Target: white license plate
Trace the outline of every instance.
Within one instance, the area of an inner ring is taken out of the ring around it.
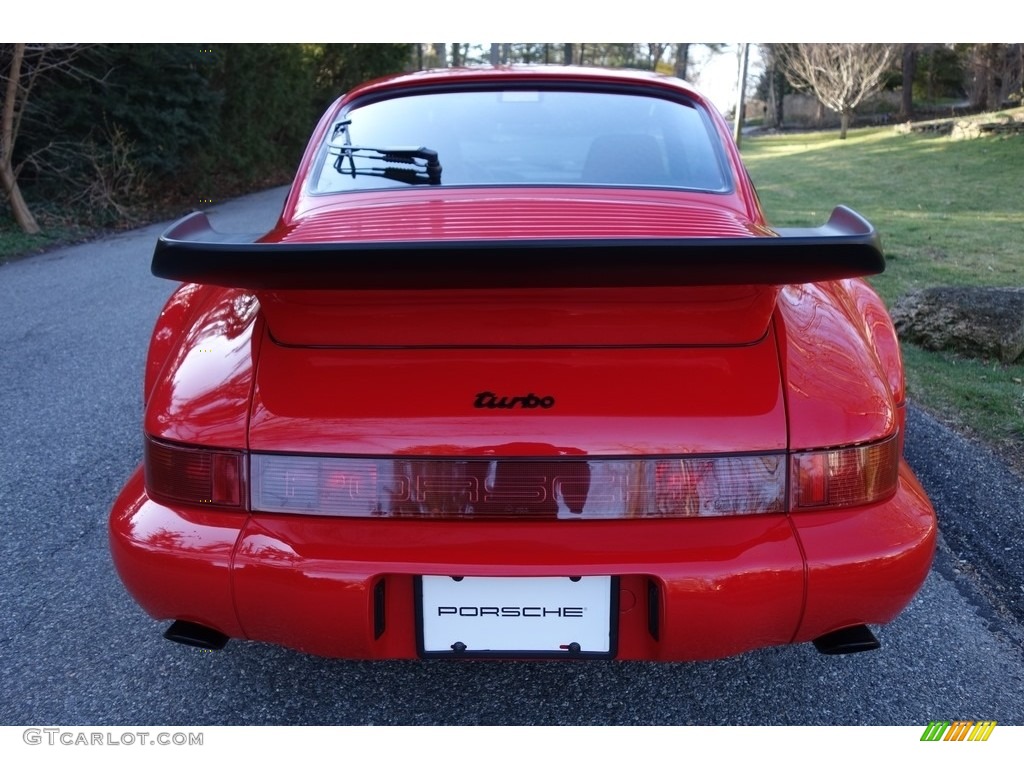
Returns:
[[[420,652],[428,656],[610,657],[615,653],[613,577],[607,576],[575,577],[470,577],[424,576],[420,578],[418,603]]]

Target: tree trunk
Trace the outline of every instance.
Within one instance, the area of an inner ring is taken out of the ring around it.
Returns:
[[[36,234],[40,233],[40,228],[30,209],[21,194],[17,181],[9,164],[5,163],[0,168],[0,178],[3,188],[11,206],[12,211],[15,221],[25,234]]]
[[[458,67],[462,66],[461,43],[453,43],[451,50],[452,51],[451,58],[451,67]]]
[[[972,106],[977,109],[998,109],[1001,100],[997,83],[996,65],[1000,52],[1001,44],[975,44],[971,51],[970,94]]]
[[[681,79],[686,79],[688,72],[688,55],[689,43],[676,43],[674,71],[674,75]]]
[[[570,43],[565,43],[563,46],[563,64],[568,66],[574,64],[574,46]]]
[[[840,139],[846,139],[851,117],[851,110],[844,109],[841,113]]]
[[[781,130],[784,126],[784,104],[786,85],[786,80],[784,72],[775,64],[776,68],[773,75],[772,82],[773,99],[775,114],[775,127]]]
[[[986,46],[986,91],[987,95],[986,108],[991,111],[998,110],[1002,105],[1002,97],[1000,79],[1001,68],[1000,64],[1003,52],[1003,46],[999,44],[991,44]]]
[[[25,47],[24,43],[14,44],[14,50],[8,76],[7,87],[5,91],[2,114],[0,121],[0,183],[9,201],[16,222],[25,234],[36,234],[40,232],[40,228],[20,191],[12,164],[15,137],[14,132],[14,123],[21,70]]]
[[[437,57],[437,66],[444,68],[448,66],[448,63],[445,43],[433,43],[433,47]]]
[[[917,44],[908,43],[903,45],[902,60],[902,87],[900,116],[905,119],[909,119],[913,111],[913,84],[916,72],[917,50]]]
[[[745,116],[745,96],[749,49],[749,43],[740,44],[739,54],[737,91],[738,95],[734,118],[734,127],[733,136],[738,149],[741,145],[742,132]]]
[[[650,43],[648,46],[649,55],[648,68],[652,71],[656,71],[667,46],[656,43]]]

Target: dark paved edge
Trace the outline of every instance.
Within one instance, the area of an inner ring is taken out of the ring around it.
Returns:
[[[936,570],[948,577],[966,576],[973,584],[973,596],[965,594],[975,604],[982,596],[992,603],[994,620],[1000,616],[1024,626],[1024,481],[988,448],[965,438],[922,411],[909,409],[906,457],[940,514],[939,527],[952,559],[936,558]]]

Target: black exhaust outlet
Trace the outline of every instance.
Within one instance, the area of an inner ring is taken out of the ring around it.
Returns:
[[[169,640],[186,645],[206,650],[222,650],[228,641],[227,636],[211,628],[191,622],[177,620],[164,632],[164,637]]]
[[[828,655],[845,654],[876,650],[882,646],[868,627],[864,625],[857,625],[830,632],[812,641],[820,653]]]

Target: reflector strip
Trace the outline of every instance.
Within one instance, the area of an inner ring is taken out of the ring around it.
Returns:
[[[502,518],[507,517],[609,519],[654,517],[675,518],[783,512],[785,508],[785,458],[782,454],[644,459],[568,459],[546,460],[512,459],[385,459],[253,454],[251,499],[253,511],[356,517]]]

